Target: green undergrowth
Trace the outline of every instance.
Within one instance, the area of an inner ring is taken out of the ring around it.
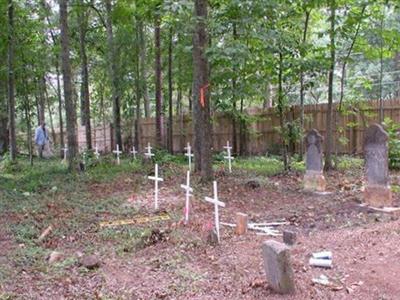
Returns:
[[[343,156],[339,156],[334,159],[335,160],[337,169],[341,171],[352,170],[360,170],[363,168],[364,164],[364,159],[357,157],[350,156],[346,155]]]
[[[258,175],[273,176],[282,173],[284,170],[284,166],[282,161],[277,157],[265,157],[259,156],[261,157],[257,157],[241,158],[235,159],[232,165],[232,168],[236,168],[256,173]],[[291,170],[303,172],[305,168],[304,162],[298,162],[292,159],[291,164]]]

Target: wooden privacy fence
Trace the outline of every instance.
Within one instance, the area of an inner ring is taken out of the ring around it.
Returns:
[[[346,154],[351,154],[362,153],[363,147],[364,130],[369,124],[378,122],[379,110],[379,101],[362,101],[359,106],[346,107],[341,114],[338,110],[338,104],[334,103],[333,124],[333,151],[337,153]],[[247,125],[246,142],[246,148],[244,152],[252,155],[270,153],[276,153],[279,149],[280,139],[281,137],[277,129],[280,123],[279,118],[273,108],[267,109],[250,109],[246,112],[253,117],[251,122]],[[231,118],[225,115],[215,114],[212,121],[213,127],[213,151],[222,151],[228,139],[232,144],[233,136],[233,127]],[[185,116],[182,118],[176,117],[173,126],[173,144],[174,152],[183,152],[187,142],[192,142],[193,134],[191,120],[191,116]],[[327,104],[317,104],[315,105],[306,105],[304,110],[305,116],[305,130],[316,128],[325,138],[326,132]],[[152,145],[156,142],[155,133],[155,118],[147,118],[141,120],[140,129],[140,139],[141,145],[146,145],[149,141]],[[384,101],[384,117],[388,117],[396,122],[400,123],[400,99]],[[300,106],[294,106],[286,113],[286,120],[295,120],[300,118]],[[238,144],[239,142],[239,124],[236,130]],[[295,144],[293,149],[298,150],[299,145]]]
[[[338,104],[334,104],[333,125],[333,152],[344,154],[351,154],[362,153],[363,147],[364,130],[369,124],[378,122],[379,110],[379,101],[362,101],[360,106],[347,107],[344,113],[338,112]],[[278,130],[280,121],[273,108],[267,109],[250,109],[246,111],[252,120],[247,125],[245,146],[244,153],[254,155],[279,152],[280,137]],[[232,143],[233,139],[233,123],[229,115],[215,114],[212,119],[213,135],[213,150],[217,152],[221,151],[228,140]],[[192,142],[193,137],[191,115],[186,115],[182,117],[176,116],[173,125],[173,147],[175,153],[183,152],[187,142]],[[305,130],[316,128],[325,138],[326,132],[327,104],[305,105]],[[92,140],[93,147],[97,144],[100,151],[109,152],[115,148],[112,127],[108,125],[92,128]],[[155,118],[145,118],[140,121],[139,131],[140,151],[144,149],[148,142],[154,145],[156,141],[155,132]],[[396,122],[400,123],[400,100],[384,100],[384,116],[389,117]],[[133,129],[130,125],[124,127],[124,143],[123,148],[127,151],[127,147],[131,146],[134,139],[132,135]],[[294,106],[286,114],[286,120],[295,120],[300,118],[300,106]],[[80,148],[86,147],[84,126],[78,128],[78,140]],[[238,148],[239,150],[239,123],[236,130]],[[292,146],[295,151],[299,148],[298,143]]]

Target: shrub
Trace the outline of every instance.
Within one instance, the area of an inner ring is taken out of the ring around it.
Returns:
[[[389,136],[389,168],[392,169],[400,169],[400,124],[395,122],[389,118],[385,118],[383,124]]]

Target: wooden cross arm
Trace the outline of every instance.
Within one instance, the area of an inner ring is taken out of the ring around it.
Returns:
[[[219,206],[225,207],[225,203],[220,201],[213,198],[207,197],[205,197],[205,199],[206,201],[211,203],[216,204]]]
[[[153,176],[148,176],[148,179],[152,180],[163,181],[163,178],[157,178]]]
[[[181,184],[181,188],[187,190],[189,190],[189,192],[193,192],[193,188],[189,187],[185,185]]]

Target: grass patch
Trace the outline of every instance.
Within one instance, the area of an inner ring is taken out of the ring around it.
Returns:
[[[270,176],[276,175],[283,172],[283,165],[282,161],[276,158],[270,157],[253,157],[249,158],[240,158],[236,159],[233,163],[233,168],[243,169],[242,170],[255,172],[256,174]]]
[[[360,170],[363,168],[364,164],[364,159],[359,158],[345,155],[345,156],[336,157],[335,162],[336,160],[337,165],[337,169],[342,171],[351,170]]]

